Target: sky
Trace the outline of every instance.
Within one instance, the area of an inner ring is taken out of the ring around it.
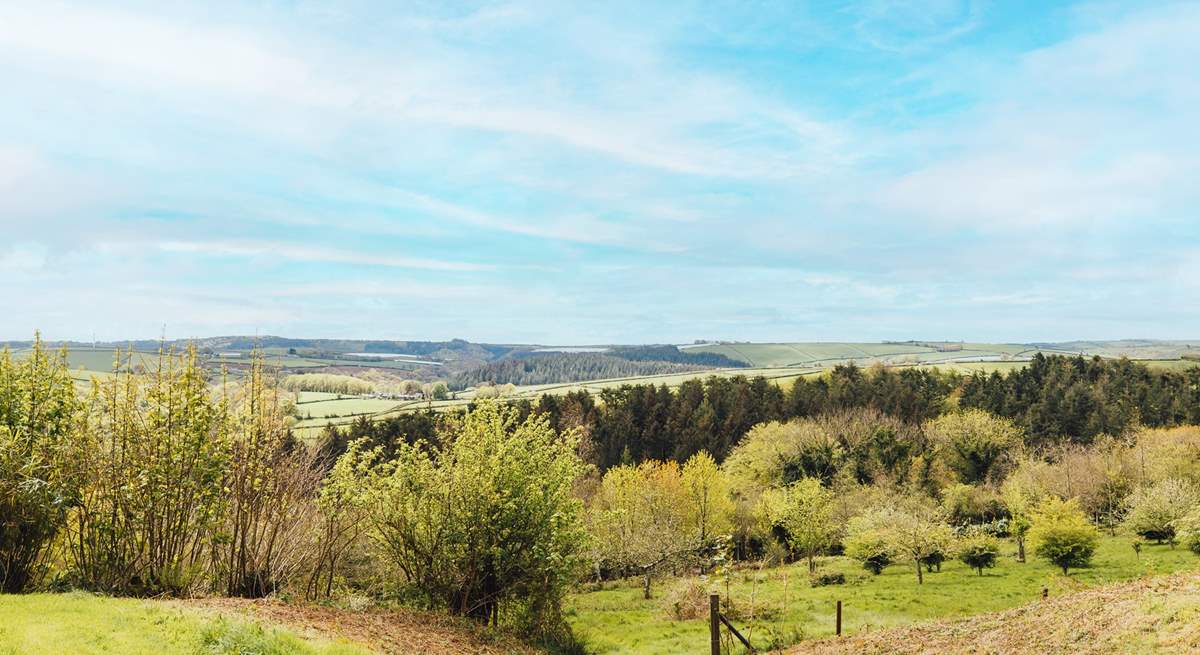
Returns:
[[[51,339],[185,338],[228,334],[569,344],[928,339],[1019,342],[1081,339],[1200,338],[1200,3],[905,0],[850,2],[402,2],[271,0],[229,3],[0,1],[0,339],[27,340],[36,329]]]

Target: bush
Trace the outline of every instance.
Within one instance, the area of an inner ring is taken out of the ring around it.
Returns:
[[[1029,538],[1035,545],[1035,554],[1060,567],[1065,576],[1070,568],[1078,568],[1088,565],[1098,543],[1099,535],[1097,529],[1088,522],[1075,499],[1064,501],[1055,497],[1047,497],[1033,514]]]
[[[863,568],[878,576],[891,562],[895,553],[887,532],[887,514],[881,510],[873,510],[853,518],[849,523],[844,543],[846,555],[861,562]]]
[[[77,431],[80,407],[69,371],[65,350],[55,355],[46,351],[38,337],[29,356],[14,362],[7,348],[0,352],[0,592],[19,593],[36,581],[46,549],[62,527],[74,492],[74,482],[64,466],[71,459],[68,452]]]
[[[1008,512],[999,493],[991,487],[977,486],[959,483],[942,490],[942,507],[950,523],[957,526],[986,524],[1002,520],[1008,516]]]
[[[1187,548],[1200,556],[1200,507],[1196,507],[1190,513],[1174,522],[1173,526],[1180,542]]]
[[[580,568],[585,540],[580,501],[573,495],[573,485],[585,469],[576,452],[578,433],[557,434],[541,414],[522,420],[516,410],[485,402],[472,411],[448,421],[444,447],[436,450],[424,443],[399,445],[395,461],[379,462],[375,453],[361,453],[355,445],[345,455],[355,466],[335,467],[334,473],[353,477],[344,486],[362,489],[358,501],[365,509],[371,534],[383,555],[405,574],[405,583],[429,603],[483,623],[499,621],[501,604],[506,606],[505,617],[531,638],[562,632],[561,598]]]
[[[994,568],[1000,549],[1000,544],[996,538],[985,533],[976,533],[960,540],[957,550],[957,556],[960,561],[974,569],[982,576],[984,568]]]
[[[710,591],[708,585],[702,580],[698,578],[688,578],[680,581],[669,589],[662,599],[662,605],[668,616],[677,621],[707,618],[709,613],[709,602]]]
[[[810,586],[815,587],[845,584],[846,579],[844,573],[838,572],[828,572],[826,573],[814,574],[810,575]]]
[[[946,560],[947,554],[944,550],[937,549],[920,558],[920,563],[925,566],[927,572],[932,572],[936,571],[940,572],[941,565]]]
[[[1166,479],[1148,487],[1139,488],[1125,501],[1128,509],[1124,524],[1134,533],[1144,538],[1160,544],[1166,541],[1172,541],[1176,535],[1175,522],[1187,515],[1200,499],[1195,486],[1189,482],[1177,479]]]
[[[944,415],[926,423],[926,432],[936,447],[939,455],[956,474],[960,482],[970,484],[1002,479],[1006,472],[1012,465],[1013,456],[1021,447],[1024,436],[1020,428],[1007,419],[998,417],[980,409],[970,409]]]

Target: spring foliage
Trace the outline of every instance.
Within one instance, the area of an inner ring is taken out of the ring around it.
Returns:
[[[498,622],[502,612],[529,633],[542,633],[559,628],[559,603],[568,582],[574,579],[585,543],[580,501],[572,495],[572,485],[585,468],[576,454],[577,437],[573,432],[559,436],[541,416],[519,421],[515,413],[495,404],[484,403],[450,424],[443,448],[435,450],[422,442],[400,445],[393,460],[383,461],[377,450],[364,452],[354,445],[333,470],[329,484],[359,489],[356,501],[366,516],[370,534],[383,556],[401,572],[406,587],[427,602],[482,621]]]
[[[1066,576],[1070,568],[1085,567],[1090,561],[1099,540],[1099,531],[1087,520],[1076,499],[1064,500],[1052,496],[1044,499],[1032,515],[1032,525],[1028,536],[1034,546],[1035,554],[1058,566]]]
[[[64,464],[70,460],[71,438],[77,427],[79,405],[69,372],[65,350],[58,353],[48,352],[37,338],[28,357],[15,362],[7,349],[0,352],[0,592],[20,592],[38,573],[47,546],[65,521],[67,509],[76,492],[73,482],[66,474]]]
[[[1160,544],[1174,539],[1176,535],[1176,522],[1183,518],[1200,503],[1200,493],[1191,482],[1170,478],[1135,490],[1125,501],[1128,511],[1125,520],[1125,524],[1131,532],[1149,540],[1153,540]]]

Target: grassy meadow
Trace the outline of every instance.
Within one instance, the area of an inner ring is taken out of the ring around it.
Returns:
[[[926,573],[924,585],[918,585],[913,567],[894,564],[875,577],[847,557],[821,558],[819,573],[842,572],[847,584],[810,588],[806,564],[800,563],[765,568],[741,567],[727,576],[713,575],[701,582],[734,601],[735,624],[760,649],[783,646],[796,641],[833,635],[836,600],[843,600],[843,631],[852,634],[937,618],[965,616],[1011,608],[1039,598],[1043,587],[1053,596],[1096,585],[1185,570],[1200,570],[1200,558],[1186,549],[1146,544],[1138,557],[1128,537],[1103,537],[1091,566],[1064,577],[1058,569],[1031,556],[1024,565],[1015,559],[1015,545],[1006,541],[1007,552],[982,576],[956,560],[945,561],[940,572]],[[652,600],[644,600],[639,580],[605,583],[600,590],[584,590],[569,597],[568,620],[596,654],[663,655],[685,652],[703,652],[708,640],[707,614],[693,620],[674,620],[669,609],[676,588],[690,580],[656,579]]]
[[[0,655],[100,655],[368,655],[371,651],[350,643],[307,638],[290,631],[242,619],[229,619],[157,601],[107,597],[78,592],[62,594],[0,595]]]

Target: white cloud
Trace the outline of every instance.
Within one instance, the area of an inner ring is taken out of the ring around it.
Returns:
[[[0,250],[0,270],[16,272],[35,272],[44,268],[47,260],[47,249],[39,243],[18,243],[12,245],[6,250]]]
[[[620,162],[678,174],[771,179],[818,175],[843,159],[846,142],[842,128],[756,94],[730,80],[667,66],[650,46],[628,50],[598,48],[581,39],[573,55],[621,58],[615,63],[638,72],[636,78],[605,73],[583,94],[551,73],[505,74],[502,62],[446,46],[433,37],[388,55],[368,57],[351,46],[308,35],[299,36],[148,17],[110,10],[40,3],[0,6],[0,55],[7,51],[17,61],[81,79],[178,92],[177,100],[187,111],[202,111],[305,139],[312,127],[364,120],[376,121],[381,129],[432,125],[456,130],[476,130],[541,140],[566,148],[604,155]],[[602,43],[620,39],[618,27],[590,24],[580,37]],[[231,109],[212,94],[270,101],[268,107]],[[731,142],[704,136],[714,129],[737,137]],[[591,61],[602,69],[608,61]]]
[[[397,255],[382,255],[373,253],[312,246],[282,242],[246,241],[201,241],[168,240],[148,243],[128,242],[100,242],[98,250],[112,252],[124,252],[135,251],[148,245],[162,252],[224,257],[262,258],[275,261],[284,260],[300,262],[341,264],[449,271],[469,272],[490,270],[495,267],[488,265]]]
[[[1200,139],[1186,107],[1194,104],[1200,80],[1193,62],[1200,58],[1200,10],[1150,12],[1028,54],[1015,69],[982,77],[959,80],[965,88],[982,95],[979,105],[947,125],[945,120],[897,142],[912,150],[916,165],[906,174],[883,180],[876,195],[877,208],[926,222],[968,226],[994,234],[1017,228],[1077,228],[1158,218],[1180,212],[1200,196],[1200,188],[1193,182],[1200,174]]]

